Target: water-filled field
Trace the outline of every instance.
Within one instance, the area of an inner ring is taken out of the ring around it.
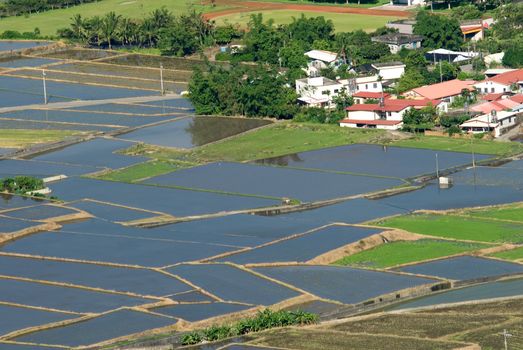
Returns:
[[[262,196],[294,198],[303,201],[315,201],[346,197],[358,194],[373,192],[402,185],[402,180],[392,179],[313,171],[247,164],[233,163],[213,163],[206,165],[180,170],[164,175],[149,179],[145,182],[149,184],[221,191],[231,193],[241,193]]]
[[[171,122],[145,128],[126,134],[120,136],[119,138],[137,141],[160,146],[180,148],[191,148],[200,146],[245,132],[260,127],[271,124],[270,121],[258,119],[231,118],[219,117],[190,117]]]
[[[4,40],[0,40],[0,52],[3,51],[17,51],[25,49],[33,48],[41,46],[46,46],[50,44],[52,42],[44,41],[16,41]]]
[[[408,178],[428,174],[435,173],[437,168],[441,170],[472,163],[472,155],[465,153],[404,148],[388,146],[355,144],[300,153],[257,161],[258,163],[301,168],[316,169],[381,176]],[[489,158],[485,155],[475,155],[477,161]]]
[[[462,256],[453,258],[432,261],[404,267],[399,269],[400,271],[423,275],[434,276],[455,280],[472,280],[476,279],[517,274],[523,274],[523,265],[490,259],[470,256]]]

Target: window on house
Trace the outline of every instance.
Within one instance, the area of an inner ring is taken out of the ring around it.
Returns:
[[[494,93],[495,92],[495,88],[493,86],[491,89],[491,93]]]
[[[339,91],[339,89],[335,89],[334,92],[336,95]]]
[[[322,95],[328,95],[329,94],[328,90],[324,90],[323,92],[322,90]]]
[[[378,84],[377,86],[377,83],[373,83],[373,88],[377,88]]]
[[[506,88],[503,88],[503,92],[506,92]]]
[[[365,88],[367,91],[368,88],[368,84],[365,84]]]
[[[484,93],[488,93],[488,88],[484,88]]]

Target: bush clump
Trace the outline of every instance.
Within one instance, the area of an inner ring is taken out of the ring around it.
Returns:
[[[44,183],[42,179],[37,178],[29,176],[16,176],[12,178],[6,178],[0,179],[0,190],[3,192],[19,194],[24,194],[28,192],[36,191],[44,188]]]
[[[215,325],[200,331],[195,331],[185,334],[181,340],[183,345],[191,345],[200,343],[204,341],[215,341],[231,337],[260,331],[271,328],[295,325],[306,325],[318,322],[318,316],[312,313],[301,311],[273,311],[269,309],[262,310],[254,317],[242,319],[231,325]]]

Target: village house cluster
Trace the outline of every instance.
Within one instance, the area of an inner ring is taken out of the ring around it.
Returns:
[[[309,107],[336,108],[335,97],[343,93],[353,97],[354,104],[346,108],[346,117],[339,122],[341,127],[372,128],[394,130],[402,128],[404,115],[411,109],[421,109],[430,105],[441,115],[460,112],[471,117],[459,126],[463,132],[481,133],[490,132],[494,137],[498,137],[516,124],[518,115],[523,111],[523,69],[490,69],[485,72],[485,79],[480,81],[455,79],[412,89],[401,94],[395,93],[395,86],[405,71],[405,64],[398,62],[372,63],[348,68],[353,77],[346,79],[331,79],[321,76],[322,69],[329,68],[337,69],[343,63],[336,53],[319,50],[313,50],[304,54],[310,59],[306,71],[308,77],[296,80],[296,91],[299,96],[298,103]],[[422,37],[403,33],[392,33],[372,39],[387,44],[393,53],[403,49],[415,49],[421,46]],[[427,52],[427,59],[433,59],[434,63],[444,60],[450,62],[458,62],[469,60],[477,55],[472,52],[457,52],[440,49]],[[455,100],[465,98],[465,102],[459,107],[454,106]],[[491,61],[500,57],[489,57]]]

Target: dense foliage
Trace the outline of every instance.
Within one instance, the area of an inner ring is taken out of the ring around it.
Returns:
[[[176,17],[164,7],[154,11],[144,18],[139,20],[124,17],[113,12],[108,13],[102,17],[96,16],[89,18],[84,18],[79,14],[73,17],[69,28],[60,29],[58,33],[61,37],[78,41],[86,45],[111,48],[113,45],[145,47],[159,47],[163,54],[181,56],[193,53],[205,46],[213,44],[214,26],[199,13],[193,11]]]
[[[101,0],[6,0],[2,2],[0,0],[0,17],[12,16],[16,15],[25,14],[30,14],[35,12],[39,12],[78,5],[86,3],[96,2]]]
[[[413,30],[415,34],[423,35],[424,39],[422,43],[424,47],[435,49],[442,48],[453,50],[459,50],[463,42],[463,37],[460,28],[459,21],[455,18],[438,15],[425,11],[420,11],[416,17],[416,23]]]
[[[0,190],[3,192],[19,194],[24,194],[28,192],[39,190],[44,188],[44,184],[43,180],[34,177],[26,176],[18,176],[11,178],[6,178],[0,179]]]
[[[300,311],[273,311],[267,309],[258,313],[255,317],[242,319],[232,325],[219,325],[212,326],[201,331],[196,331],[185,334],[182,338],[182,345],[188,345],[197,344],[204,341],[214,341],[234,336],[244,335],[249,333],[258,332],[267,329],[278,327],[297,325],[306,325],[316,323],[318,319],[317,315],[311,313]]]
[[[284,119],[291,119],[297,111],[296,101],[297,97],[293,88],[286,85],[285,76],[280,74],[276,68],[268,66],[259,65],[250,67],[235,64],[228,68],[209,64],[208,71],[204,73],[199,69],[195,70],[189,85],[189,96],[198,114],[209,115],[213,114],[232,115],[242,115],[251,117],[260,116],[267,116]]]

